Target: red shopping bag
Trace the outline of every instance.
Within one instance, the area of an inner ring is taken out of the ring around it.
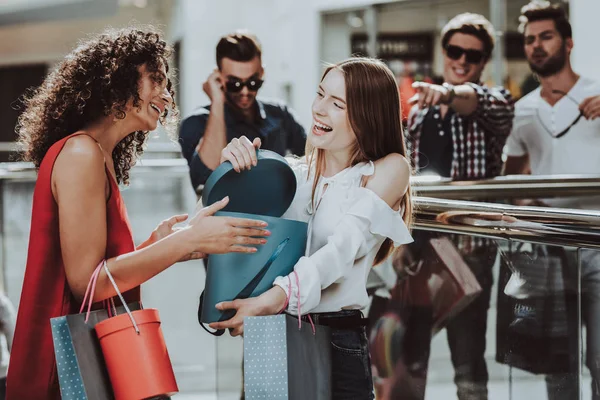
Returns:
[[[104,260],[102,266],[114,288],[125,309],[126,313],[105,320],[96,324],[95,328],[100,344],[116,400],[129,400],[146,399],[165,396],[170,396],[178,392],[178,388],[160,325],[161,321],[157,309],[147,309],[131,311],[128,307]]]

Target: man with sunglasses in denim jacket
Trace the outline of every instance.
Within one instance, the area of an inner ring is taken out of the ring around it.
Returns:
[[[284,156],[287,152],[297,155],[303,155],[306,139],[306,133],[291,110],[281,103],[262,101],[256,98],[258,91],[262,85],[264,72],[261,57],[261,46],[256,37],[249,33],[240,31],[223,36],[216,47],[217,67],[202,86],[211,101],[210,105],[200,108],[192,115],[183,120],[180,127],[179,138],[183,154],[188,162],[192,184],[195,190],[205,183],[208,177],[219,164],[221,152],[231,140],[244,136],[253,141],[261,141],[263,149],[272,150]]]
[[[571,68],[570,55],[574,45],[571,26],[563,9],[546,1],[537,0],[523,7],[520,28],[524,35],[524,50],[531,69],[537,75],[541,86],[516,103],[514,127],[506,146],[507,157],[504,171],[506,175],[530,173],[534,175],[571,174],[600,174],[600,83],[579,75]],[[581,268],[581,307],[583,321],[586,325],[586,353],[585,362],[592,378],[592,399],[600,400],[600,252],[583,248],[580,254]],[[573,351],[572,358],[575,362],[570,373],[547,375],[546,380],[549,400],[578,399],[580,395],[579,375],[576,367],[578,354]],[[595,196],[581,197],[567,197],[538,200],[520,201],[521,204],[591,210],[600,210],[600,196]],[[566,272],[573,277],[577,270],[577,254],[565,248],[568,262]],[[578,286],[572,282],[566,282],[567,287]],[[547,265],[532,264],[533,267],[543,268]],[[571,335],[571,340],[576,341],[576,335]],[[539,351],[549,352],[547,348]]]
[[[455,180],[471,180],[489,178],[500,175],[502,164],[502,149],[511,130],[514,111],[513,101],[509,91],[501,87],[489,88],[481,83],[481,75],[492,53],[494,45],[494,30],[490,22],[481,15],[466,13],[455,17],[441,30],[444,65],[443,76],[445,82],[441,85],[418,82],[413,85],[417,92],[410,102],[414,104],[409,116],[407,130],[407,142],[413,165],[420,175],[431,174]],[[463,400],[486,400],[488,376],[485,358],[487,317],[493,280],[492,269],[496,259],[497,250],[495,244],[487,240],[460,236],[452,239],[481,285],[483,292],[461,312],[450,320],[446,327],[447,337],[455,373],[458,399]],[[424,259],[429,249],[427,242],[437,235],[424,232],[415,232],[415,241],[408,249],[408,256],[401,261]],[[413,364],[426,368],[430,343],[419,343],[423,355],[413,360]]]

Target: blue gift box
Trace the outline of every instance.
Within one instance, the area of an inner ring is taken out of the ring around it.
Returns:
[[[295,264],[305,253],[308,223],[280,218],[289,207],[295,195],[297,185],[294,173],[283,157],[271,151],[259,150],[257,154],[257,167],[237,173],[229,162],[224,163],[217,168],[207,180],[202,195],[202,201],[205,206],[220,200],[226,196],[230,199],[228,205],[215,215],[229,216],[262,220],[268,223],[268,229],[271,233],[267,244],[259,246],[256,253],[234,253],[209,255],[208,260],[206,281],[201,310],[201,322],[208,323],[225,320],[233,316],[231,310],[223,313],[214,308],[218,302],[258,296],[271,288],[275,277],[291,274]]]

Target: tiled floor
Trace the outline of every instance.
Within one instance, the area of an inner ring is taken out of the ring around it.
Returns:
[[[512,389],[512,396],[510,395],[509,386],[506,382],[490,382],[488,386],[489,394],[488,400],[541,400],[546,399],[543,380],[535,380],[527,379],[513,382]],[[455,393],[454,386],[451,382],[446,384],[437,384],[428,386],[427,391],[426,400],[451,400],[456,398],[454,394]],[[219,396],[213,393],[189,393],[175,395],[173,400],[239,400],[239,393],[222,394]],[[584,386],[584,392],[582,398],[586,400],[591,398],[588,379]]]

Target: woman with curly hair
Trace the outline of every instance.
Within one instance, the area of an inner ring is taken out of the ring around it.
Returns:
[[[34,193],[29,251],[8,377],[7,396],[9,400],[39,400],[60,398],[49,318],[78,312],[87,285],[96,266],[105,259],[127,301],[139,301],[141,284],[177,262],[202,257],[207,253],[252,252],[255,246],[265,242],[265,223],[260,221],[215,217],[213,213],[227,205],[227,198],[197,213],[185,228],[177,229],[174,225],[185,220],[187,215],[179,215],[162,222],[145,242],[136,249],[118,183],[128,184],[129,171],[142,151],[148,132],[155,129],[159,120],[167,129],[175,125],[177,113],[168,72],[168,59],[172,50],[155,31],[131,28],[122,30],[110,30],[80,45],[48,76],[43,83],[25,102],[26,107],[17,128],[26,160],[32,161],[39,170]],[[98,277],[94,301],[99,302],[116,295],[107,277],[102,271]]]

